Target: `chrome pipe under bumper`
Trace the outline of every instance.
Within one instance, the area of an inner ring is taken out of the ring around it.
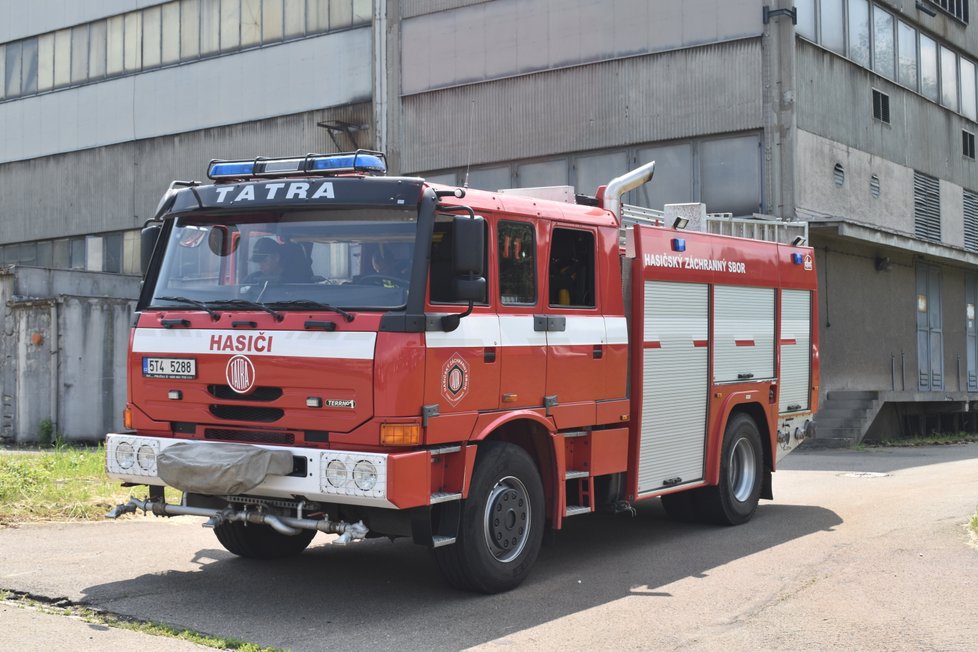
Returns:
[[[332,544],[344,545],[352,541],[363,539],[369,531],[362,521],[353,524],[342,521],[334,522],[327,519],[314,519],[283,516],[269,513],[259,509],[237,509],[230,507],[219,509],[170,504],[162,500],[140,500],[132,496],[127,503],[118,505],[106,514],[106,518],[115,519],[127,513],[134,513],[138,510],[163,517],[189,515],[208,518],[203,527],[215,527],[226,522],[238,522],[268,525],[284,535],[296,535],[302,530],[311,530],[340,535]]]

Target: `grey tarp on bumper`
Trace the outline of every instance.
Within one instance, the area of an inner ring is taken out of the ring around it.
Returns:
[[[249,491],[263,482],[268,475],[286,475],[292,472],[293,466],[292,454],[285,450],[270,450],[248,445],[225,443],[178,443],[167,448],[157,456],[159,477],[170,486],[186,492],[214,495],[235,495]]]

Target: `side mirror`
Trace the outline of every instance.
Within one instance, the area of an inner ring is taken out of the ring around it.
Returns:
[[[484,275],[485,263],[484,259],[485,245],[485,222],[481,217],[455,216],[453,220],[453,275],[458,276],[464,275],[480,277]]]
[[[142,228],[140,236],[140,261],[141,273],[145,276],[148,268],[150,260],[162,230],[162,224],[158,223],[152,223]]]
[[[473,302],[482,302],[486,300],[487,286],[487,280],[483,277],[479,277],[470,279],[456,277],[453,284],[454,294],[458,300]]]

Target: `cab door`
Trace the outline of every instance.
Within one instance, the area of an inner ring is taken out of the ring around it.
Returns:
[[[501,346],[498,352],[501,372],[500,385],[500,408],[505,409],[543,406],[547,368],[547,333],[536,328],[536,316],[540,311],[541,299],[539,289],[540,266],[538,252],[539,241],[538,224],[524,220],[501,218],[495,224],[495,249]]]
[[[488,303],[488,295],[483,301],[474,303],[473,313],[461,319],[458,328],[449,332],[437,329],[425,332],[426,351],[424,405],[437,407],[438,415],[448,415],[466,413],[474,414],[480,410],[494,409],[498,406],[500,367],[497,354],[500,344],[499,317]],[[426,308],[427,314],[461,313],[467,306],[467,302],[455,301],[451,295],[453,216],[440,216],[436,217],[431,250],[428,296]],[[439,427],[450,428],[459,427],[458,422],[442,419]],[[456,430],[452,435],[462,434]],[[489,237],[486,241],[489,250]]]
[[[546,332],[548,354],[546,392],[547,396],[555,396],[559,405],[587,402],[607,398],[605,371],[605,351],[607,344],[605,322],[596,293],[595,250],[596,235],[593,229],[554,226],[551,233],[547,271],[548,277],[546,324],[539,324]]]

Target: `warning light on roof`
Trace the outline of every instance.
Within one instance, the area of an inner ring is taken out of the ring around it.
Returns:
[[[791,253],[791,259],[792,263],[796,265],[801,265],[804,261],[804,256],[800,253]]]
[[[671,241],[671,247],[673,251],[680,252],[684,252],[686,249],[686,243],[685,239],[679,238],[672,238]]]
[[[359,172],[373,174],[386,174],[386,159],[384,153],[361,150],[357,152],[327,155],[311,154],[304,157],[264,158],[231,161],[217,160],[211,161],[208,170],[208,177],[213,180],[234,179],[253,177],[277,177],[293,175],[323,175]]]

